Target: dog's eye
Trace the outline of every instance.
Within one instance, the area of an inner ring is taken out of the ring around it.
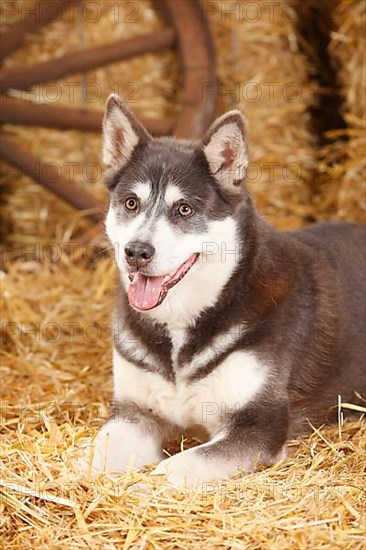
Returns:
[[[130,197],[126,199],[124,204],[126,209],[130,211],[136,211],[138,208],[138,203],[137,199],[133,198],[134,197]]]
[[[189,204],[183,203],[185,204],[181,204],[178,209],[178,213],[182,216],[186,217],[191,215],[193,214],[193,210],[191,206]]]

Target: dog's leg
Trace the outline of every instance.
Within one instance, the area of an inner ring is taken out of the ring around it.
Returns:
[[[152,473],[153,475],[166,474],[169,482],[176,487],[187,486],[199,486],[206,482],[225,479],[233,474],[238,470],[253,471],[255,467],[261,464],[268,466],[286,456],[285,447],[288,429],[288,413],[286,404],[272,402],[264,404],[251,405],[235,413],[221,432],[209,442],[182,452],[162,461]]]
[[[112,416],[100,430],[93,444],[90,462],[92,473],[102,472],[119,473],[131,468],[141,468],[146,465],[158,463],[162,458],[162,444],[165,433],[165,425],[156,418],[142,411],[133,403],[119,403],[114,409]]]

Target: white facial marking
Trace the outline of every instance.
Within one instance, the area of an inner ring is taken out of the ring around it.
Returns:
[[[106,220],[106,230],[110,240],[114,246],[116,261],[121,273],[121,278],[126,290],[130,283],[127,273],[124,258],[124,248],[128,242],[136,240],[148,240],[154,247],[156,251],[153,259],[149,266],[154,275],[163,275],[176,271],[193,253],[200,253],[200,257],[190,270],[177,285],[170,289],[163,303],[145,314],[159,322],[167,323],[171,328],[186,326],[204,309],[214,305],[218,298],[220,293],[232,274],[237,264],[239,255],[237,236],[237,225],[235,220],[229,217],[222,220],[209,221],[207,233],[180,233],[163,217],[155,222],[151,229],[147,227],[145,213],[139,214],[125,223],[121,223],[113,206],[111,204]]]
[[[169,184],[166,189],[164,198],[166,203],[168,207],[175,203],[176,202],[185,198],[183,194],[177,186],[173,184]]]
[[[163,273],[168,273],[177,268],[196,252],[201,253],[198,260],[180,282],[169,291],[167,296],[161,305],[146,313],[154,320],[167,323],[170,328],[186,327],[202,310],[215,304],[220,293],[232,274],[237,264],[239,256],[238,243],[236,236],[236,221],[230,217],[223,220],[209,222],[207,232],[202,234],[192,233],[183,235],[176,232],[164,218],[156,223],[153,238],[153,243],[157,252],[154,258],[155,263]]]
[[[144,231],[146,217],[144,213],[139,214],[131,219],[128,223],[121,223],[117,218],[117,213],[111,204],[105,221],[106,231],[114,249],[115,256],[115,260],[120,270],[122,277],[122,281],[125,285],[129,283],[126,267],[124,250],[127,243],[131,241],[138,240],[138,235]]]
[[[132,401],[152,410],[156,414],[170,422],[185,428],[198,425],[203,427],[209,433],[214,436],[220,431],[230,415],[253,399],[265,382],[267,369],[252,353],[237,351],[231,354],[215,369],[205,377],[193,382],[187,381],[183,368],[180,375],[176,373],[177,377],[176,384],[167,381],[158,374],[143,371],[134,365],[123,359],[118,353],[114,352],[114,365],[115,399],[119,401]]]
[[[151,187],[150,183],[146,182],[138,182],[132,187],[132,191],[140,198],[141,202],[146,202],[151,192]]]

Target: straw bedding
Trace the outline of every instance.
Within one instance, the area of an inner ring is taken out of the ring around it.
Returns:
[[[109,311],[113,301],[114,273],[112,261],[101,259],[90,270],[83,260],[72,262],[65,256],[56,263],[29,261],[12,263],[3,278],[3,318],[13,322],[4,335],[2,366],[3,419],[1,502],[1,529],[6,548],[79,548],[87,545],[92,548],[269,548],[362,548],[364,534],[366,425],[360,420],[347,423],[341,428],[324,429],[292,442],[290,446],[291,456],[281,464],[254,474],[239,476],[229,482],[207,484],[202,492],[177,492],[162,481],[152,481],[145,472],[121,477],[116,483],[102,477],[92,483],[75,472],[73,458],[82,444],[95,434],[102,417],[106,417],[108,400],[111,394]]]
[[[108,402],[112,395],[110,313],[113,303],[115,270],[111,258],[86,250],[68,255],[52,241],[67,241],[89,223],[82,216],[10,167],[5,167],[3,215],[7,241],[14,244],[14,252],[5,259],[1,276],[2,301],[1,368],[2,417],[0,527],[5,548],[192,548],[314,549],[363,548],[365,539],[365,465],[366,429],[362,407],[354,420],[332,428],[311,429],[312,434],[290,442],[290,457],[272,468],[217,484],[208,484],[202,492],[176,491],[160,480],[149,478],[148,469],[113,481],[103,476],[92,482],[76,471],[73,460],[79,448],[93,437],[108,412]],[[308,125],[308,108],[314,101],[307,76],[310,69],[297,48],[293,19],[279,15],[271,25],[265,16],[256,22],[246,23],[228,11],[225,17],[216,12],[208,15],[218,53],[219,84],[229,90],[237,83],[296,82],[304,90],[300,102],[285,101],[276,91],[272,101],[251,102],[221,94],[220,113],[231,105],[243,108],[250,120],[252,160],[262,167],[260,180],[249,183],[263,213],[279,227],[298,227],[310,218],[345,217],[359,220],[359,200],[352,199],[350,178],[338,188],[333,181],[314,197],[310,192],[312,175],[317,159],[316,143]],[[150,2],[139,2],[139,22],[116,26],[110,22],[110,2],[101,2],[104,16],[97,24],[88,25],[80,18],[71,26],[66,16],[29,39],[27,45],[6,62],[11,66],[63,54],[74,48],[154,30],[161,24]],[[136,113],[156,117],[174,114],[179,108],[179,62],[174,52],[162,52],[101,69],[86,77],[99,82],[106,96],[115,80],[139,83],[139,102],[132,106]],[[7,126],[6,131],[17,133],[23,146],[50,161],[76,161],[76,179],[101,197],[105,196],[101,181],[84,181],[81,165],[99,160],[100,137],[92,134]],[[282,168],[293,162],[301,164],[301,178],[295,178],[293,185],[282,179]],[[353,81],[353,92],[348,91],[347,112],[361,120],[365,113],[352,110],[360,102],[354,95],[361,84]],[[343,2],[339,13],[344,21],[360,3]],[[360,31],[344,24],[343,33],[355,41]],[[192,441],[172,442],[169,452],[191,445]],[[348,154],[360,163],[358,149],[350,145]],[[335,205],[341,189],[344,197],[342,209]],[[275,163],[273,183],[270,176],[267,163]],[[339,59],[348,59],[340,44]],[[348,160],[343,174],[353,173]],[[350,16],[355,25],[360,20]]]

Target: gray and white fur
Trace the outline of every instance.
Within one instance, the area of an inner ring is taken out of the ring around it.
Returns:
[[[105,231],[114,247],[118,273],[118,292],[115,311],[116,332],[113,355],[114,404],[110,420],[102,427],[94,443],[93,470],[120,472],[128,468],[156,464],[155,474],[166,474],[169,481],[178,487],[227,478],[238,470],[251,471],[259,464],[269,465],[286,455],[286,439],[308,428],[308,420],[319,424],[335,415],[338,397],[358,403],[357,392],[366,394],[365,355],[365,227],[344,223],[322,223],[299,231],[279,233],[262,220],[244,184],[248,158],[246,121],[240,111],[231,111],[216,120],[202,141],[193,143],[172,138],[152,138],[116,95],[109,97],[104,123],[104,161],[107,167],[105,178],[111,196]],[[205,442],[164,460],[162,450],[168,437],[187,431]]]

